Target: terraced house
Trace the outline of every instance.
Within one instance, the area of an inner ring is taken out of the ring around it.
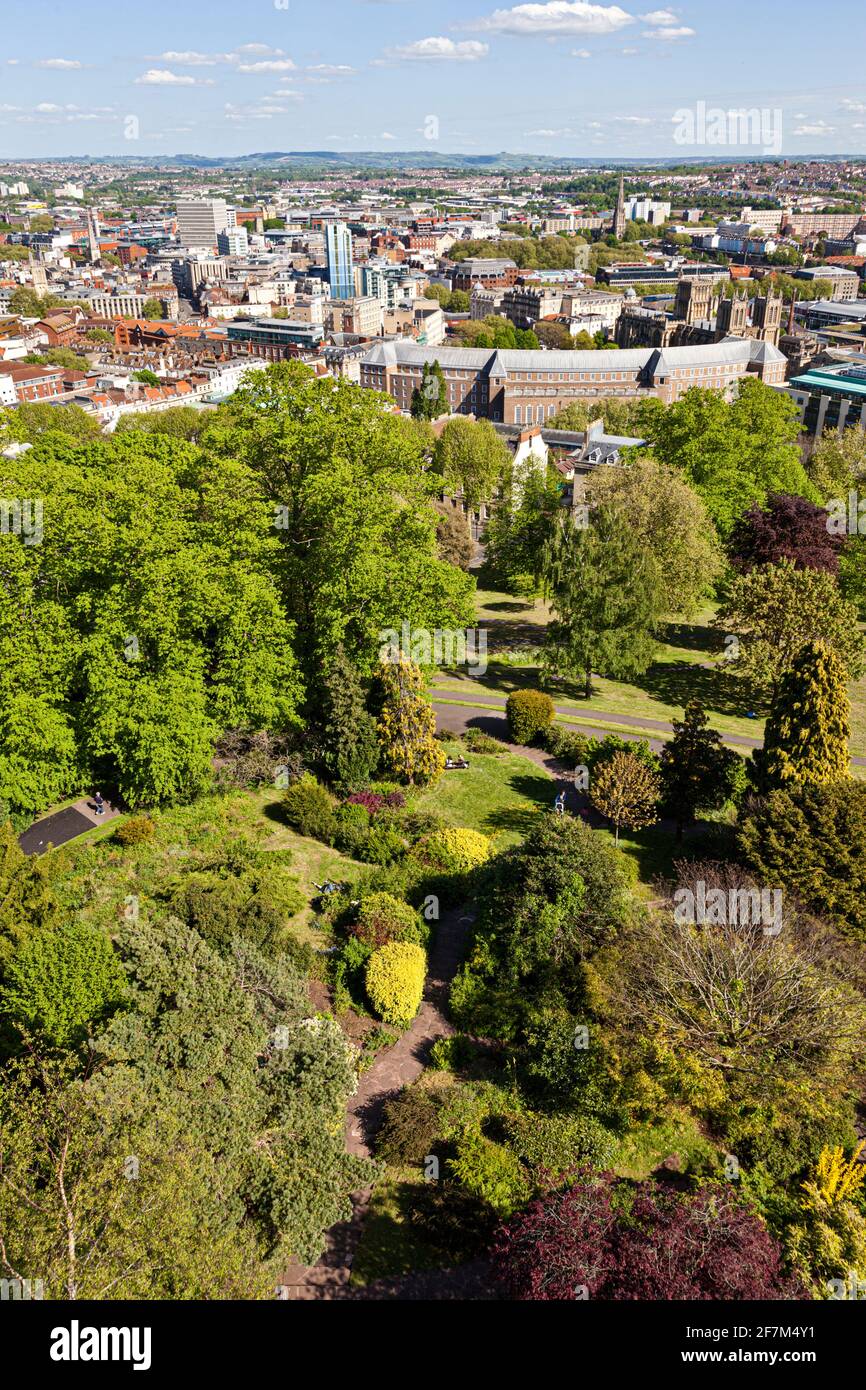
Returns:
[[[376,344],[360,363],[360,385],[390,394],[401,411],[410,412],[413,391],[420,386],[424,366],[438,360],[444,374],[450,414],[469,414],[508,424],[542,424],[574,400],[590,398],[632,398],[653,394],[669,404],[691,387],[698,386],[731,394],[739,379],[752,372],[768,385],[784,385],[786,357],[770,343],[734,338],[717,343],[678,348],[583,351],[551,351],[430,348],[399,340]]]

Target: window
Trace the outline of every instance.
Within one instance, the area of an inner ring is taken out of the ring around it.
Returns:
[[[522,408],[520,405],[516,405],[514,411],[515,424],[522,424]]]

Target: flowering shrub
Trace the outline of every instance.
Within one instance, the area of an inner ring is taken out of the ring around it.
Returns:
[[[493,851],[488,837],[471,829],[447,827],[433,832],[422,840],[417,847],[418,854],[426,862],[440,868],[457,872],[464,872],[477,867],[487,861]]]
[[[399,790],[386,793],[379,793],[368,790],[352,793],[347,799],[347,804],[361,806],[367,810],[371,817],[377,815],[384,809],[395,810],[405,808],[405,797]]]

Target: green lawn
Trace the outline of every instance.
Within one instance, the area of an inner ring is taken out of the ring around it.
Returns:
[[[469,769],[444,773],[435,787],[422,793],[418,800],[419,808],[435,811],[453,826],[472,828],[493,837],[497,849],[503,849],[519,842],[529,830],[540,810],[551,807],[555,795],[553,779],[546,770],[525,757],[510,754],[484,755],[468,753]],[[457,752],[460,744],[446,745],[447,752]]]
[[[645,675],[630,682],[596,678],[589,700],[568,680],[549,686],[556,703],[585,716],[594,712],[666,721],[681,717],[687,699],[698,698],[710,716],[713,727],[724,733],[763,738],[764,717],[748,718],[754,700],[746,684],[723,667],[723,635],[709,626],[715,609],[707,605],[691,623],[668,624],[655,661]],[[482,702],[485,694],[506,695],[515,689],[539,686],[539,667],[527,647],[542,644],[549,606],[489,590],[477,591],[477,622],[489,629],[488,646],[490,657],[486,674],[474,679],[463,670],[441,672],[432,689]],[[851,754],[866,755],[866,676],[851,684]],[[703,663],[714,663],[710,670]]]

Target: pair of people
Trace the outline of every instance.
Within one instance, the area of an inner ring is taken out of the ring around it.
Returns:
[[[461,756],[461,757],[455,760],[450,755],[446,757],[446,762],[445,766],[446,770],[461,769],[468,768],[469,764],[467,760]]]

